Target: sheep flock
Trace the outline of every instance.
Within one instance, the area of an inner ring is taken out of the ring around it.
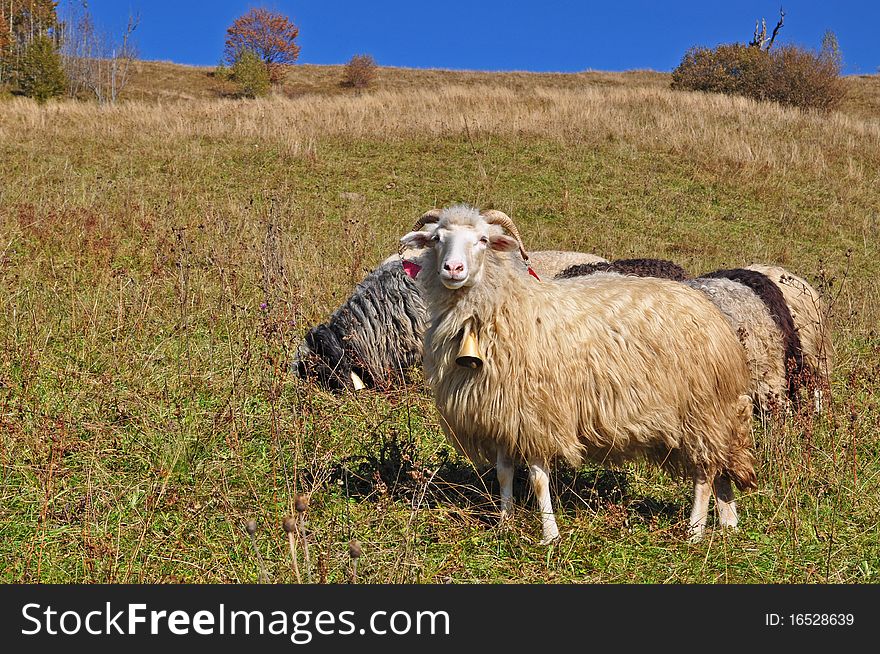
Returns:
[[[295,374],[332,391],[356,391],[366,387],[386,389],[411,383],[413,371],[420,367],[449,443],[477,464],[494,464],[499,484],[501,521],[513,511],[512,484],[515,466],[526,465],[541,519],[543,544],[560,538],[550,492],[550,469],[558,462],[577,467],[587,460],[608,466],[643,459],[693,483],[694,495],[688,527],[691,540],[699,540],[706,529],[710,497],[714,495],[720,527],[736,529],[739,521],[733,487],[747,492],[758,485],[751,419],[785,415],[801,410],[821,412],[828,393],[833,356],[826,306],[817,291],[803,278],[775,265],[758,264],[694,274],[673,262],[651,258],[608,260],[595,254],[555,250],[529,252],[513,220],[502,212],[459,205],[427,211],[400,240],[400,249],[368,274],[326,322],[309,329],[292,363]]]

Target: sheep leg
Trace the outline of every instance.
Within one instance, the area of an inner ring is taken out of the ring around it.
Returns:
[[[499,450],[497,455],[496,472],[500,487],[501,517],[502,522],[510,516],[513,509],[512,496],[514,472],[514,468],[512,460],[510,456],[501,450]]]
[[[709,499],[711,493],[711,489],[709,484],[705,478],[695,478],[694,501],[689,524],[690,542],[699,542],[702,538],[705,528],[707,520]]]
[[[559,533],[551,502],[548,466],[546,462],[530,461],[529,466],[529,478],[536,497],[539,510],[541,514],[543,538],[540,544],[547,545],[559,538]]]
[[[719,513],[719,521],[722,527],[729,528],[733,530],[737,530],[738,518],[734,496],[730,478],[725,474],[720,474],[715,478],[714,485],[714,490],[717,508]]]

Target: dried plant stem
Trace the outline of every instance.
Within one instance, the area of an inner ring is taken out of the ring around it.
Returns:
[[[304,516],[300,512],[298,529],[303,541],[305,565],[306,579],[306,583],[312,583],[311,564],[309,552],[308,539],[306,533]]]
[[[357,583],[357,573],[358,561],[362,554],[362,547],[360,541],[356,539],[352,539],[349,544],[349,554],[352,565],[351,580],[352,585]]]
[[[291,531],[287,532],[288,541],[292,559],[292,565],[298,585],[302,583],[297,558],[295,539],[293,532]]]
[[[289,547],[290,548],[292,564],[297,583],[301,584],[302,582],[298,564],[298,558],[296,548],[296,540],[294,532],[297,530],[297,524],[293,517],[286,517],[283,521],[282,525],[284,530],[287,534]]]
[[[264,561],[257,546],[255,534],[251,533],[249,537],[251,544],[258,561],[260,570],[259,577],[259,583],[268,583],[268,574],[266,570]]]

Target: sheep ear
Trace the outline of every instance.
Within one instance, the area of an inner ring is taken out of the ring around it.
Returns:
[[[429,231],[414,231],[404,235],[400,240],[401,248],[422,248],[427,247],[433,243],[431,239],[433,233]]]
[[[490,248],[497,251],[506,252],[519,251],[519,245],[517,240],[509,236],[501,234],[503,235],[490,236]]]

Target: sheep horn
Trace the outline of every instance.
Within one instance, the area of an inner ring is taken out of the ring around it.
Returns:
[[[498,210],[491,209],[481,211],[481,215],[486,219],[488,223],[498,225],[507,230],[516,240],[519,246],[521,257],[528,263],[529,258],[524,247],[520,234],[512,219],[508,215],[503,212]]]
[[[411,231],[419,231],[426,224],[438,222],[441,211],[440,209],[434,208],[423,214],[415,223]],[[404,248],[403,244],[399,244],[398,253],[401,259],[403,259],[403,254]]]
[[[353,371],[350,371],[350,378],[352,382],[355,391],[359,391],[367,387],[359,375]]]
[[[441,213],[441,209],[434,208],[425,213],[417,220],[412,229],[412,231],[418,231],[426,224],[438,222]]]

